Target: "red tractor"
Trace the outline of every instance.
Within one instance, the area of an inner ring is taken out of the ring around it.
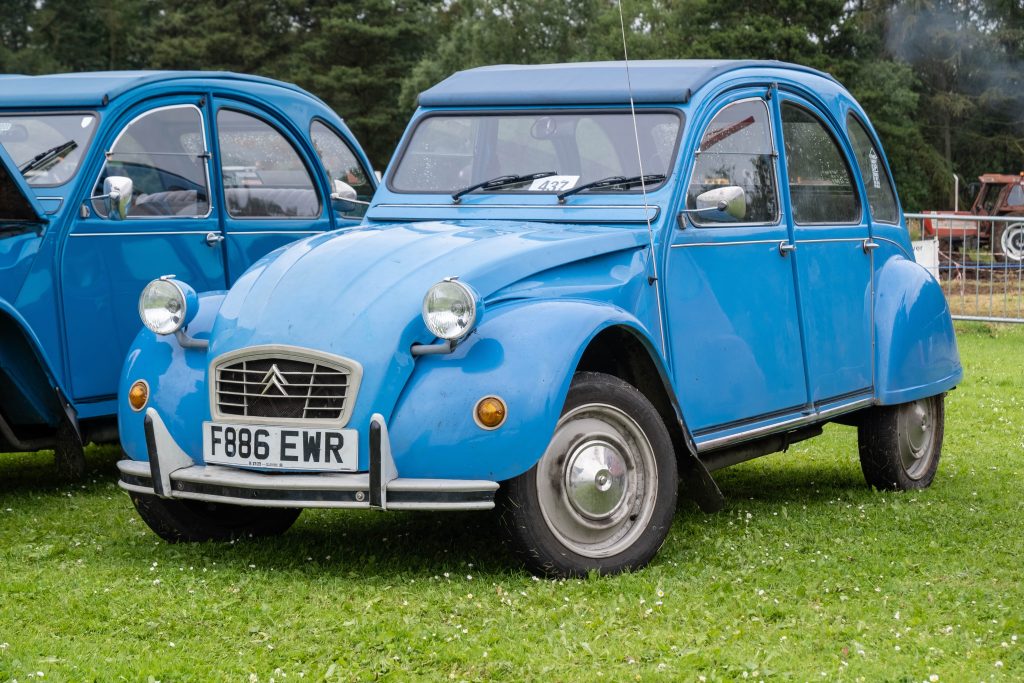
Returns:
[[[980,186],[970,211],[928,211],[924,213],[954,213],[958,215],[968,215],[1002,217],[1021,217],[1021,222],[975,221],[948,219],[925,219],[924,226],[926,233],[950,244],[951,249],[961,249],[966,244],[976,243],[978,247],[990,252],[999,262],[1018,263],[1024,262],[1024,171],[1019,175],[997,174],[986,174],[979,177]]]

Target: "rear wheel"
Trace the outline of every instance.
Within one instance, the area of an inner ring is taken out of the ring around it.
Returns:
[[[1002,224],[995,226],[993,240],[995,248],[995,255],[998,260],[1003,262],[1018,263],[1024,261],[1024,222],[1011,224]]]
[[[589,571],[611,574],[646,566],[666,539],[675,511],[678,479],[675,456],[669,434],[654,406],[635,388],[613,376],[590,372],[576,374],[552,439],[539,462],[527,472],[502,486],[502,521],[518,554],[532,572],[562,577],[586,575]]]
[[[301,513],[301,509],[285,508],[264,508],[186,500],[169,500],[150,495],[132,492],[130,497],[138,513],[150,528],[163,539],[173,543],[182,542],[227,541],[243,538],[281,535],[290,528]]]
[[[939,462],[944,431],[944,394],[898,405],[873,408],[865,414],[858,428],[860,461],[865,478],[870,485],[882,490],[913,490],[927,488],[933,481]]]

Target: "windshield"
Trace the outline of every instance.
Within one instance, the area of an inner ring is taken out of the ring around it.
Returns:
[[[496,193],[560,193],[582,185],[615,176],[631,178],[641,174],[637,153],[637,141],[630,112],[536,112],[509,114],[434,115],[423,118],[414,131],[389,182],[393,191],[416,193],[455,193],[478,184],[486,184],[475,192]],[[637,124],[644,174],[668,176],[672,166],[682,121],[680,114],[663,112],[637,112]],[[607,185],[590,188],[585,193],[639,192],[638,185]],[[522,183],[486,185],[487,181],[508,176],[531,176],[544,175]]]
[[[89,114],[69,114],[47,115],[42,114],[10,115],[0,114],[0,141],[30,186],[39,187],[56,186],[67,182],[73,177],[84,155],[96,127],[96,116]]]

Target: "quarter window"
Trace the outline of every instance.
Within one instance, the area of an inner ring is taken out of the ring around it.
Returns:
[[[198,108],[190,104],[156,109],[135,119],[125,127],[107,154],[107,161],[94,189],[94,195],[102,195],[103,181],[110,176],[124,176],[133,180],[134,196],[127,215],[134,217],[200,217],[208,215],[210,208],[208,185],[206,144],[202,116]],[[107,216],[101,200],[95,200],[92,207],[97,214]]]
[[[233,110],[223,109],[218,112],[217,121],[221,168],[226,204],[229,214],[236,218],[314,218],[320,215],[320,203],[309,172],[295,148],[281,133],[259,118]]]
[[[851,114],[848,118],[847,127],[865,187],[867,198],[873,219],[881,222],[898,223],[897,206],[891,182],[878,150],[861,121]]]
[[[337,133],[320,121],[314,121],[310,129],[311,139],[328,175],[332,188],[334,180],[341,180],[355,189],[359,200],[369,202],[374,190],[367,173],[350,147]],[[346,215],[356,216],[364,214],[366,207],[362,205],[352,205],[352,209],[346,211]]]
[[[853,224],[860,218],[860,204],[851,173],[840,148],[823,123],[813,114],[801,107],[786,102],[782,107],[782,121],[789,185],[794,221],[799,224]]]
[[[687,194],[687,208],[692,209],[702,208],[706,202],[697,200],[705,193],[729,186],[742,188],[745,195],[745,214],[741,219],[720,211],[703,211],[689,214],[696,225],[716,225],[732,223],[775,223],[778,218],[778,205],[773,148],[767,106],[762,99],[735,102],[717,113],[703,134]]]

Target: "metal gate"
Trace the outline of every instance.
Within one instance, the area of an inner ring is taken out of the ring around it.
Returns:
[[[954,319],[1012,323],[1024,323],[1024,216],[980,216],[956,213],[925,212],[904,214],[914,242],[916,259],[935,274],[944,290]]]

